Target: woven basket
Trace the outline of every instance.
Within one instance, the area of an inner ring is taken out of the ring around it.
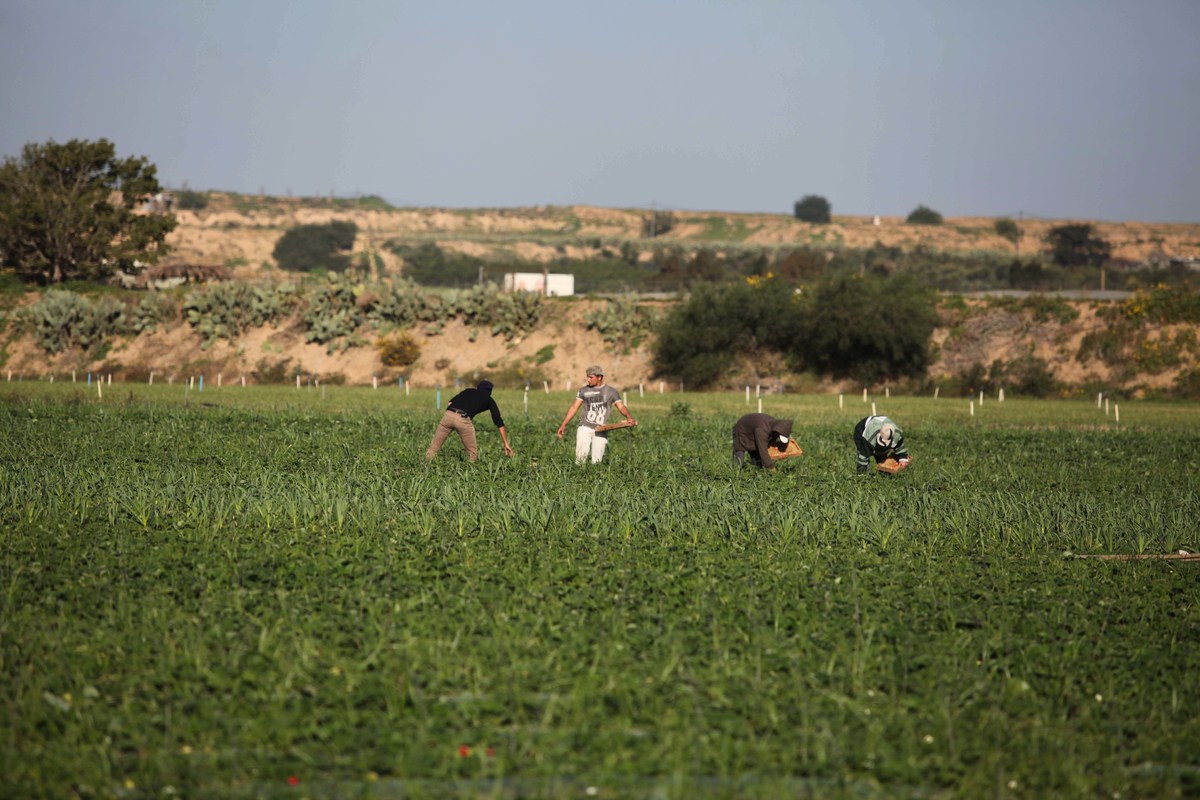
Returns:
[[[804,453],[794,439],[790,439],[786,447],[781,449],[774,446],[768,447],[768,452],[772,460],[778,460],[800,456]]]

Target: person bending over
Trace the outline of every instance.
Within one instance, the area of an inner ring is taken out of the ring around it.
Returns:
[[[792,431],[793,421],[780,419],[761,413],[744,414],[733,427],[733,461],[736,466],[745,466],[745,456],[749,453],[751,464],[761,468],[773,469],[775,460],[769,453],[769,448],[774,447],[782,449],[786,448]]]
[[[466,449],[469,461],[474,462],[478,456],[478,449],[475,431],[472,419],[484,410],[490,411],[492,420],[498,429],[502,440],[505,455],[511,458],[514,452],[508,440],[506,429],[497,404],[492,395],[493,384],[487,380],[481,380],[476,387],[463,390],[450,399],[448,408],[440,421],[426,453],[426,461],[432,461],[451,432],[457,432]]]
[[[867,472],[871,458],[881,465],[889,459],[895,460],[897,464],[896,471],[907,468],[911,462],[911,457],[907,451],[901,429],[886,416],[868,416],[859,421],[854,428],[853,437],[856,449],[856,473],[862,474]]]

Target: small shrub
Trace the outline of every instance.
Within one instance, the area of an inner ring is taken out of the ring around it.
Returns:
[[[938,212],[923,205],[918,205],[918,207],[911,212],[906,219],[907,224],[920,225],[940,225],[944,222],[942,215]]]
[[[989,371],[989,388],[1007,387],[1011,391],[1020,395],[1043,398],[1055,392],[1058,387],[1058,383],[1045,360],[1029,354],[1007,363],[996,359]]]
[[[642,219],[642,234],[643,238],[653,238],[664,235],[672,230],[675,224],[675,218],[673,213],[669,211],[654,211]]]
[[[298,375],[302,375],[306,372],[301,365],[292,366],[292,360],[288,357],[273,362],[264,358],[258,361],[255,368],[255,372],[259,382],[269,384],[279,384],[293,382]]]
[[[492,381],[495,386],[508,389],[520,389],[536,386],[540,387],[543,382],[551,380],[551,376],[543,370],[541,366],[535,363],[526,363],[522,364],[510,364],[498,368],[490,367],[487,373],[488,379]]]
[[[1006,268],[1008,283],[1013,289],[1030,290],[1046,289],[1050,277],[1048,272],[1039,260],[1026,260],[1014,259]]]
[[[350,263],[349,253],[357,235],[357,225],[351,221],[334,220],[326,224],[299,225],[288,230],[278,241],[273,251],[273,256],[282,269],[305,272],[323,269],[332,272],[341,272],[346,270]]]
[[[148,383],[151,376],[155,371],[149,367],[141,364],[124,366],[117,364],[110,365],[106,363],[101,369],[102,372],[111,372],[115,374],[120,374],[123,380],[128,383]],[[162,373],[160,370],[157,374],[161,379]]]
[[[391,241],[386,246],[403,260],[402,274],[405,278],[423,286],[457,287],[464,288],[479,284],[479,259],[457,253],[448,253],[434,243],[429,242],[414,246]]]
[[[0,295],[16,295],[23,294],[26,288],[25,283],[16,275],[10,271],[0,272]]]
[[[831,206],[829,201],[822,196],[810,194],[805,196],[794,204],[794,217],[799,220],[817,224],[828,224],[831,220]]]
[[[1020,230],[1016,222],[1009,218],[1001,218],[994,221],[994,230],[997,235],[1015,244],[1020,236]]]
[[[1194,401],[1200,400],[1200,367],[1194,367],[1191,369],[1182,371],[1175,380],[1172,388],[1175,395],[1183,399]]]
[[[1165,324],[1187,323],[1200,324],[1200,291],[1191,291],[1161,286],[1146,290],[1139,290],[1131,297],[1121,303],[1118,310],[1122,317],[1135,323],[1143,320]]]
[[[621,259],[630,266],[637,266],[640,255],[640,251],[636,244],[630,241],[623,241],[620,246]]]
[[[1093,225],[1077,223],[1053,227],[1047,234],[1047,241],[1053,261],[1063,267],[1099,266],[1111,259],[1112,245],[1105,239],[1095,234]]]
[[[994,388],[988,377],[988,370],[980,363],[976,363],[953,374],[940,382],[941,386],[949,396],[966,397],[972,397],[980,391],[988,391]]]
[[[777,255],[773,266],[767,274],[775,274],[785,281],[791,283],[809,283],[820,279],[826,270],[827,260],[823,252],[811,248],[794,249],[784,250]]]
[[[1119,367],[1128,360],[1127,351],[1133,347],[1138,339],[1138,331],[1127,322],[1120,322],[1096,331],[1089,332],[1082,338],[1075,357],[1077,361],[1083,363],[1090,359],[1095,358],[1113,367]]]
[[[209,200],[208,193],[185,189],[175,192],[175,205],[177,209],[184,210],[199,211],[207,207]]]
[[[407,332],[393,336],[379,339],[376,344],[381,363],[385,366],[402,368],[413,364],[420,358],[420,345]]]

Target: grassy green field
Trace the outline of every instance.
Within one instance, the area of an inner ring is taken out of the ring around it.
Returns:
[[[348,388],[131,386],[0,382],[0,797],[1168,797],[1200,794],[1200,561],[1080,558],[1083,554],[1157,555],[1200,550],[1200,407],[1130,402],[1106,412],[1094,402],[986,401],[972,414],[967,400],[875,396],[876,409],[901,423],[916,463],[901,476],[855,475],[850,428],[872,408],[858,396],[764,397],[763,411],[792,419],[805,455],[770,472],[730,468],[729,428],[758,404],[742,395],[627,393],[640,427],[613,433],[605,464],[573,465],[573,428],[561,443],[553,436],[572,394],[498,392],[517,457],[505,460],[491,422],[480,416],[481,461],[470,465],[455,438],[431,466],[422,457],[439,415],[433,390]]]

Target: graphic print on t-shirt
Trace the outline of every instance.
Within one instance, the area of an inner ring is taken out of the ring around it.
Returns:
[[[586,388],[580,391],[579,396],[586,405],[584,420],[585,425],[592,427],[606,424],[613,404],[620,396],[615,390],[608,386],[604,386],[594,389]]]

